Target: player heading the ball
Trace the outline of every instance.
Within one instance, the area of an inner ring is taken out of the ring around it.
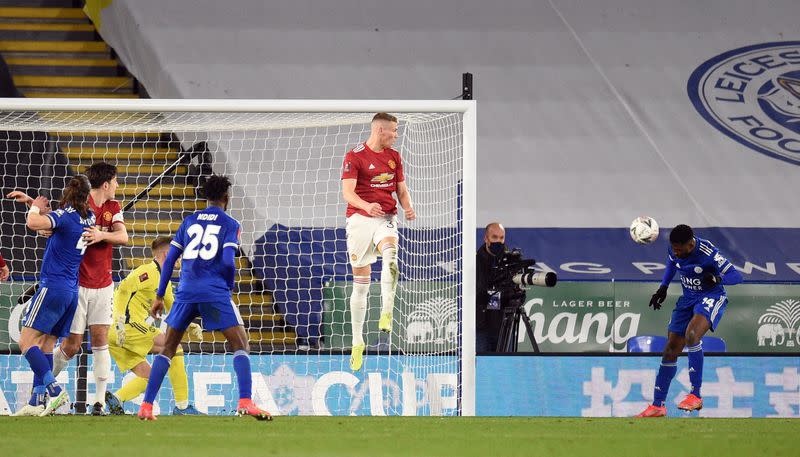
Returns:
[[[239,389],[238,415],[254,417],[259,420],[271,420],[271,414],[257,407],[251,400],[251,369],[248,336],[237,308],[231,298],[236,273],[235,256],[239,246],[241,224],[225,213],[229,202],[231,182],[226,176],[213,175],[202,185],[209,207],[185,218],[172,241],[164,263],[157,291],[150,312],[152,317],[159,318],[165,307],[164,298],[178,256],[182,258],[181,274],[172,309],[165,321],[167,325],[164,347],[154,360],[138,417],[143,420],[155,420],[152,407],[161,385],[186,329],[195,318],[202,317],[203,327],[208,331],[218,330],[222,332],[234,353],[233,362]]]
[[[714,331],[722,318],[728,301],[723,285],[734,285],[742,282],[742,276],[710,241],[695,236],[690,226],[681,224],[671,230],[669,237],[671,247],[667,249],[668,263],[660,286],[648,304],[657,311],[666,298],[668,286],[676,272],[680,271],[683,294],[677,301],[668,326],[668,340],[663,352],[662,361],[657,373],[654,390],[654,402],[636,417],[661,417],[667,414],[665,402],[670,384],[677,371],[677,359],[683,348],[687,346],[691,392],[679,403],[678,408],[687,411],[702,409],[701,385],[704,356],[701,339],[708,330]]]
[[[378,329],[389,334],[392,328],[395,293],[399,276],[398,257],[397,201],[392,196],[395,191],[408,221],[415,220],[415,213],[404,176],[403,165],[399,152],[391,148],[397,139],[398,122],[396,117],[386,113],[376,113],[371,122],[371,130],[369,138],[346,154],[343,165],[342,178],[343,197],[348,204],[346,214],[347,250],[353,274],[353,287],[350,299],[352,334],[352,345],[350,366],[353,371],[360,370],[365,346],[363,333],[372,264],[376,262],[378,256],[382,257],[381,279],[381,314]]]

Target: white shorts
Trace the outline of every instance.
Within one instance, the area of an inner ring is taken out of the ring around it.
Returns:
[[[377,245],[384,239],[388,237],[398,238],[397,219],[395,215],[380,217],[369,217],[358,214],[354,214],[347,218],[346,226],[347,246],[350,263],[354,268],[363,267],[376,262],[378,256]]]
[[[87,326],[98,325],[111,325],[113,321],[113,306],[114,286],[113,283],[106,287],[98,289],[87,288],[80,286],[78,293],[78,304],[70,329],[70,333],[75,334],[83,334]]]

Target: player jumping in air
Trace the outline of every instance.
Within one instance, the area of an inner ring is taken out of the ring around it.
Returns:
[[[165,337],[159,328],[155,327],[149,313],[160,281],[161,271],[172,239],[167,236],[159,236],[151,244],[153,261],[140,266],[132,271],[118,286],[114,298],[114,325],[109,332],[109,351],[121,372],[131,371],[137,376],[127,382],[115,393],[107,392],[105,397],[110,413],[115,415],[124,414],[123,402],[134,399],[144,392],[151,369],[146,359],[147,354],[157,354],[163,349]],[[202,414],[189,404],[188,383],[185,367],[183,349],[179,344],[169,367],[168,374],[173,388],[176,405],[172,415],[195,415]],[[168,282],[164,297],[165,310],[170,311],[174,300],[172,284]],[[202,340],[202,330],[198,324],[190,323],[188,329],[191,339]]]
[[[372,119],[370,137],[345,155],[342,178],[343,197],[348,204],[346,214],[347,219],[346,226],[347,248],[353,275],[353,287],[350,299],[352,334],[352,345],[350,366],[353,371],[361,369],[364,349],[363,328],[366,313],[372,263],[376,262],[378,256],[382,256],[381,283],[381,315],[379,321],[379,330],[391,333],[395,293],[399,276],[398,257],[397,203],[391,194],[395,191],[408,221],[415,220],[415,214],[410,195],[404,179],[403,166],[399,152],[391,148],[397,138],[397,118],[386,113],[377,113]]]
[[[127,244],[128,239],[120,204],[114,197],[118,186],[116,166],[105,162],[95,162],[84,172],[91,185],[89,201],[90,208],[96,216],[96,226],[90,228],[85,231],[86,253],[80,266],[79,279],[78,306],[70,329],[70,333],[53,352],[53,373],[56,377],[79,351],[83,341],[84,333],[88,325],[91,340],[93,359],[92,369],[95,382],[95,397],[91,411],[92,415],[106,415],[104,408],[107,381],[111,373],[111,359],[108,348],[108,334],[112,319],[114,287],[112,277],[113,246]],[[8,196],[30,205],[32,198],[22,192],[15,191]],[[43,231],[42,234],[48,235],[49,231]]]
[[[271,420],[271,415],[254,404],[251,398],[251,369],[248,336],[237,308],[231,299],[236,270],[235,257],[239,245],[240,223],[225,213],[229,200],[230,181],[226,176],[213,175],[204,184],[203,189],[209,205],[206,209],[197,212],[184,219],[173,240],[163,266],[156,296],[150,311],[152,317],[159,318],[165,306],[164,297],[176,261],[180,255],[182,259],[180,279],[173,307],[166,319],[167,326],[164,347],[154,360],[138,417],[143,420],[156,420],[152,408],[161,385],[187,327],[197,316],[201,316],[205,330],[221,330],[234,354],[233,363],[239,388],[239,399],[236,414],[251,416],[261,420]]]
[[[667,267],[659,289],[651,298],[649,306],[658,311],[666,297],[668,286],[676,272],[680,271],[683,294],[677,302],[668,327],[668,339],[656,378],[654,392],[654,402],[636,417],[661,417],[667,414],[665,402],[670,384],[677,371],[677,358],[686,345],[688,352],[689,376],[692,390],[677,407],[686,411],[701,410],[703,405],[701,393],[703,362],[704,358],[701,339],[709,329],[713,332],[722,318],[728,300],[723,285],[734,285],[743,281],[742,276],[711,242],[694,236],[693,230],[689,226],[681,224],[671,230]]]
[[[85,229],[95,226],[95,216],[90,210],[88,201],[90,186],[86,177],[80,175],[72,178],[63,193],[60,208],[49,212],[47,198],[40,196],[31,201],[26,224],[32,231],[47,230],[53,233],[47,241],[40,276],[39,286],[25,313],[19,343],[20,349],[34,373],[33,394],[30,402],[16,414],[46,416],[64,404],[69,403],[69,394],[56,381],[52,369],[52,352],[57,338],[67,336],[78,304],[78,269],[87,246],[83,236]],[[44,405],[45,392],[51,399]]]

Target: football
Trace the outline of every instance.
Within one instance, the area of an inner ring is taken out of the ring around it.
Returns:
[[[658,238],[659,232],[659,227],[655,219],[648,216],[640,216],[632,221],[629,231],[631,237],[633,241],[639,244],[649,244],[653,242]]]

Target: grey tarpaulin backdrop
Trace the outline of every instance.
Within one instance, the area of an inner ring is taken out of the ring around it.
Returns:
[[[478,105],[478,224],[498,219],[513,227],[621,227],[641,212],[655,216],[665,227],[682,221],[699,226],[746,227],[799,227],[800,217],[794,184],[800,179],[800,167],[759,154],[721,134],[699,116],[687,96],[687,81],[693,70],[711,57],[741,46],[800,38],[800,3],[795,0],[773,0],[767,6],[756,0],[711,0],[700,3],[656,0],[575,0],[427,1],[301,0],[289,2],[190,0],[117,0],[103,12],[101,33],[155,98],[242,98],[439,99],[459,94],[459,75],[466,70],[475,73]]]

